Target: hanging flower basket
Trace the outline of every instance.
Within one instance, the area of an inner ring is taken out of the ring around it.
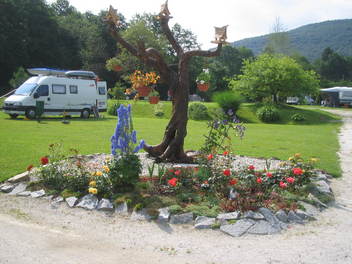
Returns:
[[[197,83],[197,88],[201,91],[206,92],[209,88],[209,83]]]
[[[152,90],[152,88],[146,86],[140,85],[141,86],[137,86],[136,89],[140,97],[145,97],[149,95]]]
[[[117,72],[122,70],[123,69],[121,65],[115,65],[113,68],[113,70]]]
[[[160,96],[149,96],[149,100],[150,104],[158,104],[159,100],[160,100],[159,97]]]

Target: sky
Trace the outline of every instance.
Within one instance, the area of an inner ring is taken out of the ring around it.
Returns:
[[[203,49],[207,49],[215,46],[211,42],[214,38],[214,26],[222,26],[229,25],[228,30],[228,42],[232,42],[238,40],[267,34],[271,32],[276,19],[278,18],[286,30],[290,30],[307,24],[316,23],[328,20],[345,19],[352,18],[352,0],[211,0],[169,0],[169,9],[173,17],[169,23],[171,27],[174,23],[179,23],[183,28],[191,30],[196,36]],[[108,10],[110,4],[121,13],[129,20],[134,14],[147,12],[148,13],[159,13],[161,4],[166,0],[101,0],[97,1],[77,0],[69,0],[70,4],[81,12],[91,11],[92,13],[97,14],[102,10]],[[48,4],[54,2],[53,0],[47,0]]]

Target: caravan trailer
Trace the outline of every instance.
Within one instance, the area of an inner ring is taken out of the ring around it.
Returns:
[[[49,115],[79,115],[83,118],[89,118],[90,114],[95,110],[99,112],[103,112],[107,110],[107,84],[103,81],[98,81],[97,77],[93,72],[87,71],[64,71],[52,69],[40,68],[28,69],[28,73],[37,75],[30,78],[17,88],[14,94],[7,98],[4,102],[3,111],[15,119],[18,115],[24,115],[30,119],[36,118],[36,106],[38,100],[44,103],[44,114]]]
[[[328,106],[338,106],[343,105],[348,106],[352,106],[352,87],[331,87],[333,88],[329,88],[321,89],[322,94],[325,99],[327,107]]]

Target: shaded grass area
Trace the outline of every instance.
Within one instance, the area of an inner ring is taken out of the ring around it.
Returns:
[[[106,114],[104,119],[98,120],[91,119],[85,120],[78,118],[72,118],[69,125],[61,123],[62,118],[47,117],[40,123],[30,120],[26,120],[20,117],[16,120],[12,120],[5,114],[0,112],[0,169],[0,182],[25,170],[29,164],[38,165],[40,157],[48,154],[48,145],[53,143],[62,142],[65,149],[74,148],[79,150],[83,154],[110,152],[110,139],[115,129],[117,118]],[[340,123],[330,123],[337,118],[326,116],[326,122],[321,120],[321,124],[299,125],[268,124],[254,123],[246,124],[247,129],[245,137],[241,142],[237,137],[233,141],[234,153],[247,156],[286,159],[294,153],[299,152],[305,157],[320,157],[319,167],[326,170],[336,176],[340,174],[337,154],[338,148],[337,133]],[[168,119],[146,118],[146,110],[141,102],[133,105],[134,124],[138,137],[145,139],[148,144],[158,144],[162,138]],[[199,149],[204,140],[203,135],[207,132],[206,121],[189,121],[188,132],[185,142],[185,149]],[[249,111],[242,114],[250,116]]]

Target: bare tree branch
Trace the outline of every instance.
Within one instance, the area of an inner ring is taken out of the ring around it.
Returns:
[[[160,19],[161,27],[165,35],[175,51],[176,51],[177,56],[179,57],[183,54],[183,50],[179,43],[176,40],[168,25],[169,17],[161,16],[160,15]]]

